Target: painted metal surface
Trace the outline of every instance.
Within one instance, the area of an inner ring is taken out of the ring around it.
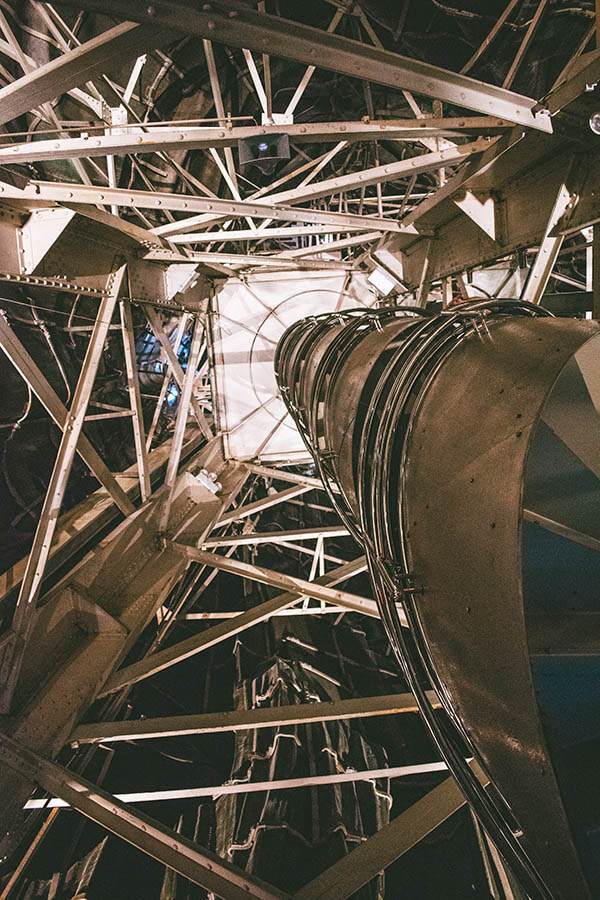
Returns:
[[[493,300],[459,306],[440,316],[409,315],[401,309],[307,320],[289,329],[279,345],[276,361],[279,382],[288,405],[315,458],[325,483],[335,483],[343,491],[341,499],[330,493],[348,526],[364,541],[383,619],[406,670],[411,668],[399,625],[403,608],[417,643],[419,656],[447,713],[449,728],[436,735],[441,750],[480,816],[483,808],[496,843],[504,833],[505,849],[515,847],[510,861],[532,896],[565,899],[596,895],[595,867],[588,829],[584,847],[581,799],[546,727],[549,705],[543,710],[535,690],[553,681],[538,670],[540,630],[549,624],[525,615],[521,544],[523,479],[528,454],[535,454],[531,437],[542,407],[558,375],[570,366],[587,380],[587,419],[568,405],[574,391],[563,387],[564,405],[544,407],[543,419],[553,415],[563,440],[593,471],[596,465],[598,356],[593,353],[597,323],[534,316],[535,307]],[[490,796],[473,793],[452,761],[452,741],[473,747],[495,786],[490,809]],[[566,470],[553,470],[558,498],[574,490]],[[582,509],[583,499],[575,492],[570,509]],[[584,694],[592,708],[597,700],[590,686]],[[578,519],[565,524],[590,534]],[[594,591],[588,585],[586,596],[594,608]],[[564,514],[554,507],[553,518],[564,521]],[[584,653],[595,653],[588,641]]]

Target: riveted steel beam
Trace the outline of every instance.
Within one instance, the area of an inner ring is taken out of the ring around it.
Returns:
[[[78,727],[71,736],[71,743],[76,744],[123,741],[231,731],[231,732],[295,724],[302,724],[376,716],[418,712],[418,707],[413,695],[405,693],[334,701],[307,703],[251,709],[147,719],[85,724]],[[430,700],[439,707],[439,702],[431,691]]]
[[[153,27],[129,22],[122,22],[116,26],[27,74],[0,90],[0,124],[7,122],[105,72],[113,61],[130,56],[136,56],[168,40],[169,36]]]
[[[6,767],[42,785],[44,789],[61,798],[84,815],[190,880],[225,900],[288,900],[288,895],[270,886],[174,831],[127,805],[96,785],[0,733],[0,758]]]
[[[148,6],[143,0],[131,0],[127,7],[128,16],[137,21],[155,23],[157,27],[176,29],[221,43],[273,55],[395,88],[437,98],[457,106],[497,116],[536,129],[551,133],[552,127],[548,114],[535,110],[536,100],[432,65],[293,21],[256,11],[243,4],[235,2],[219,2],[198,6],[195,0],[164,0],[160,4]],[[119,16],[124,12],[118,0],[68,0],[77,6]]]

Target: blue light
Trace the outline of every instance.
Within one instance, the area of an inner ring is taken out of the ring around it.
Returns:
[[[264,142],[259,142],[258,147],[259,151],[263,152],[267,151],[269,147],[268,143]]]

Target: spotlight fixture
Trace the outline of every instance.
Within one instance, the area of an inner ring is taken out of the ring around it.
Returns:
[[[589,122],[589,126],[593,133],[600,135],[600,111],[597,111],[590,117]]]
[[[252,164],[256,165],[263,171],[268,173],[272,171],[278,161],[290,158],[289,139],[287,133],[271,133],[256,137],[240,139],[238,143],[239,160],[241,166]]]

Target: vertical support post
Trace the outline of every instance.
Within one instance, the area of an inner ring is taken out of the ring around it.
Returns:
[[[120,300],[120,306],[121,326],[130,405],[133,414],[132,419],[135,449],[142,502],[146,501],[151,493],[151,488],[147,454],[144,431],[143,412],[137,368],[131,307],[129,300]]]
[[[68,415],[23,578],[10,630],[1,646],[2,654],[0,665],[0,712],[8,712],[26,645],[33,623],[36,605],[68,479],[83,425],[91,393],[118,296],[126,269],[124,265],[111,275],[109,293],[101,302],[70,409]]]
[[[165,484],[167,495],[164,501],[160,516],[159,531],[164,533],[167,528],[177,475],[194,382],[202,344],[203,328],[201,318],[197,317],[195,321],[188,363],[183,382],[169,460],[165,477]]]

